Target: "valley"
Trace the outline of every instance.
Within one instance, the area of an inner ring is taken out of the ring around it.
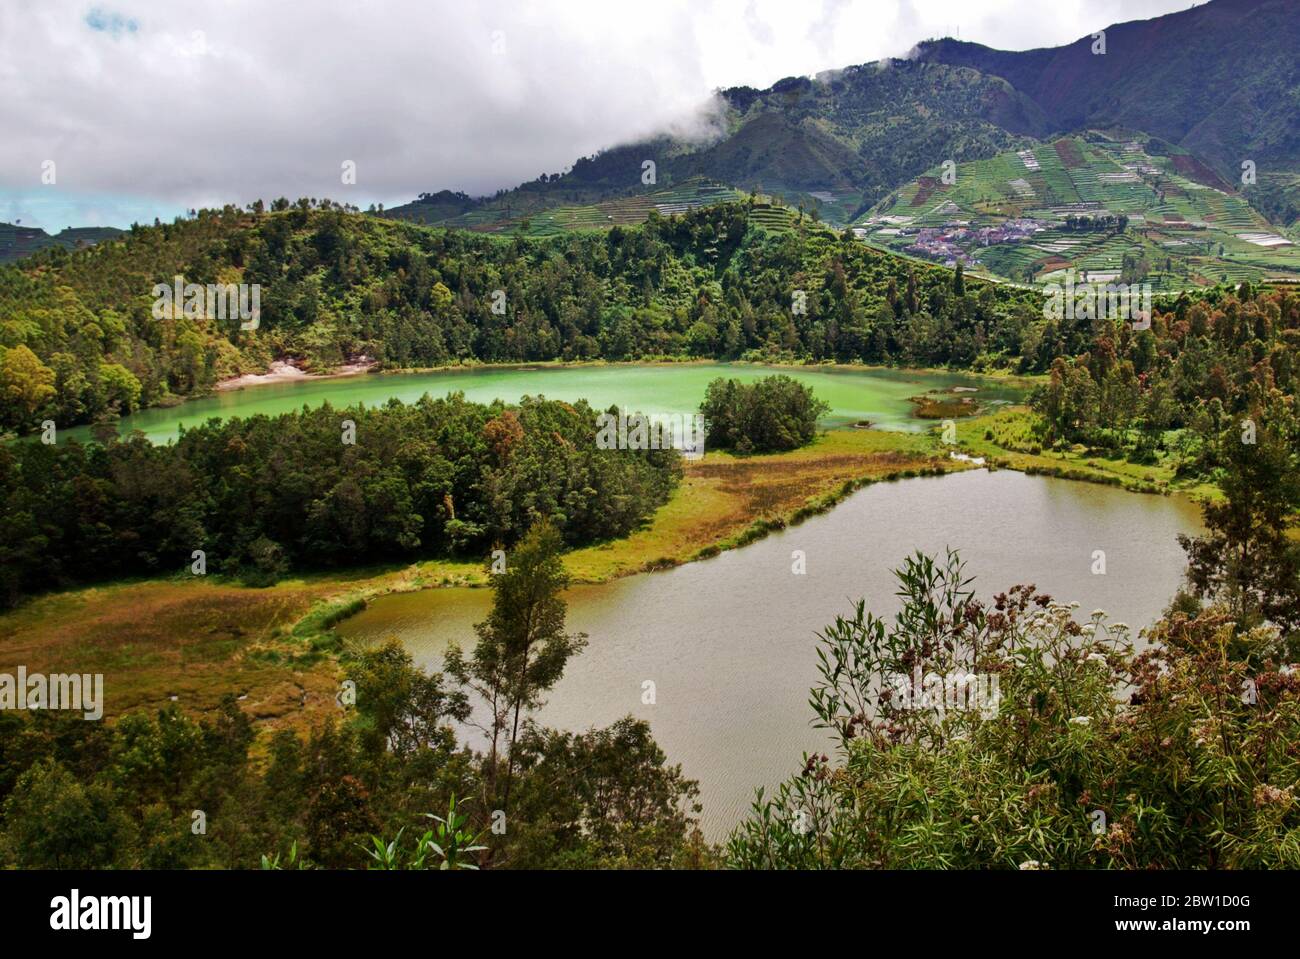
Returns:
[[[260,866],[276,891],[305,889],[299,871],[446,871],[851,870],[884,875],[880,906],[934,898],[897,882],[902,870],[1121,871],[1250,876],[1300,866],[1300,18],[1295,0],[1149,0],[1148,18],[1115,23],[1100,0],[1030,14],[1013,4],[679,4],[615,22],[600,5],[351,5],[324,0],[311,17],[194,1],[185,11],[66,7],[0,14],[7,139],[1,145],[0,306],[0,870],[32,883],[65,870],[204,872],[220,883]],[[158,132],[155,116],[200,116],[222,130],[194,149]],[[14,675],[45,690],[92,682],[93,709],[12,692]],[[278,925],[306,906],[245,893],[233,921],[274,901]],[[1053,889],[1025,875],[1017,884],[1029,916]],[[1111,919],[1076,908],[1067,930]],[[39,229],[32,214],[86,227]],[[159,922],[198,921],[169,904]]]

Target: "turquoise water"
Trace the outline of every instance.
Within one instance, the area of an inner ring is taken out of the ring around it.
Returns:
[[[976,389],[970,395],[983,402],[1013,402],[1023,398],[1023,392],[998,381],[958,374],[887,370],[778,368],[722,364],[669,364],[487,369],[407,374],[369,374],[256,386],[221,393],[165,409],[147,409],[121,419],[119,431],[141,430],[154,443],[173,439],[182,425],[193,426],[213,417],[271,415],[328,402],[337,407],[382,404],[392,397],[408,403],[427,393],[437,396],[460,390],[472,401],[487,402],[498,399],[515,404],[524,394],[571,401],[586,399],[594,408],[605,409],[612,405],[648,413],[695,413],[711,380],[721,375],[749,382],[780,371],[812,387],[817,397],[830,404],[831,410],[821,423],[829,428],[867,419],[882,429],[922,432],[935,421],[915,418],[909,398],[929,391],[960,386]],[[89,436],[88,427],[68,431],[73,436]]]

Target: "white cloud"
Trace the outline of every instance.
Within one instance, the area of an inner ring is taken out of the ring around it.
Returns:
[[[35,191],[56,190],[70,199],[96,193],[98,210],[138,206],[101,197],[148,198],[163,210],[279,196],[325,196],[357,203],[400,202],[423,190],[451,188],[479,194],[568,167],[575,158],[689,118],[718,86],[753,85],[904,53],[921,38],[949,34],[1010,49],[1065,43],[1110,23],[1187,7],[1187,0],[1061,0],[1049,5],[1026,0],[833,0],[794,4],[780,0],[552,0],[406,0],[269,3],[264,0],[9,0],[0,9],[0,192],[20,209],[48,206],[24,201]],[[347,159],[357,163],[357,186],[340,184],[340,165]],[[40,186],[41,163],[57,161],[57,186]]]

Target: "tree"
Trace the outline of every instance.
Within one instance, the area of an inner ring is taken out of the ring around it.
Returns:
[[[1068,362],[1064,357],[1056,357],[1051,368],[1049,382],[1036,393],[1032,405],[1044,417],[1049,439],[1072,441],[1086,437],[1095,424],[1099,409],[1097,388],[1085,364]]]
[[[29,418],[55,397],[55,375],[25,344],[9,349],[0,346],[0,401],[3,401],[5,425],[18,426],[28,424]]]
[[[1188,556],[1187,580],[1195,597],[1224,601],[1239,628],[1248,628],[1266,620],[1290,632],[1300,629],[1300,548],[1289,534],[1298,524],[1296,511],[1300,506],[1300,459],[1296,451],[1300,436],[1300,426],[1289,401],[1275,393],[1245,419],[1233,418],[1218,436],[1211,454],[1221,467],[1217,482],[1224,495],[1221,500],[1207,501],[1202,508],[1207,533],[1200,537],[1179,536],[1179,540]]]
[[[362,745],[372,750],[387,750],[397,756],[405,758],[426,747],[448,750],[454,747],[455,739],[449,725],[451,720],[464,721],[469,718],[469,707],[464,692],[444,689],[442,673],[427,674],[414,666],[411,655],[394,639],[380,647],[363,651],[349,674],[355,678],[358,710],[368,720],[361,734]]]
[[[566,863],[577,868],[665,868],[698,863],[703,852],[694,817],[699,811],[697,782],[684,778],[679,765],[670,764],[662,749],[655,743],[648,723],[627,716],[607,728],[576,733],[530,728],[521,738],[517,812],[511,830],[510,865],[519,868],[538,868],[562,855]]]
[[[714,379],[706,389],[705,399],[700,408],[706,424],[707,442],[712,446],[735,449],[740,452],[768,452],[792,450],[811,442],[816,434],[817,420],[829,410],[829,405],[815,398],[811,389],[788,376],[777,374],[749,384],[723,378]]]
[[[105,405],[122,413],[131,413],[138,407],[142,389],[141,385],[136,376],[120,364],[112,363],[102,363],[99,368],[99,380]]]
[[[516,547],[508,553],[506,570],[493,576],[493,607],[487,619],[474,627],[479,639],[468,659],[458,646],[451,646],[446,657],[446,670],[452,677],[478,694],[490,709],[491,750],[488,758],[487,787],[495,792],[500,750],[504,744],[507,760],[500,807],[507,810],[516,757],[514,749],[523,715],[542,706],[542,694],[551,689],[560,678],[568,659],[586,646],[585,634],[569,634],[564,630],[567,605],[560,594],[570,581],[560,558],[563,541],[557,529],[548,520],[535,523]]]
[[[99,784],[84,786],[65,768],[55,761],[41,761],[29,768],[19,779],[3,808],[7,828],[4,839],[13,862],[22,869],[104,869],[113,867],[130,835],[130,823],[118,809],[119,803],[109,787]]]

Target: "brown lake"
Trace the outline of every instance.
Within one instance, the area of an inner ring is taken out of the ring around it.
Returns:
[[[1099,607],[1137,631],[1157,619],[1180,583],[1184,562],[1176,534],[1201,530],[1198,508],[1187,499],[1135,494],[1103,486],[1001,471],[976,471],[864,487],[830,512],[738,550],[666,571],[638,575],[596,586],[576,586],[567,593],[570,629],[588,633],[589,645],[569,666],[537,718],[548,725],[575,730],[604,726],[628,714],[648,720],[667,755],[700,783],[705,833],[720,842],[745,812],[757,786],[771,787],[797,770],[804,751],[829,751],[828,740],[811,726],[806,694],[816,679],[814,650],[817,632],[863,597],[876,613],[893,615],[897,608],[892,570],[917,549],[935,555],[950,547],[959,551],[983,598],[1028,581],[1062,600],[1079,602],[1084,615]],[[492,599],[488,589],[447,588],[383,597],[339,627],[345,637],[367,642],[397,637],[425,667],[438,670],[448,643],[469,644]],[[1093,574],[1095,549],[1105,551],[1106,573]],[[806,556],[806,574],[792,573],[794,550]],[[655,683],[655,704],[642,703],[643,682]]]

